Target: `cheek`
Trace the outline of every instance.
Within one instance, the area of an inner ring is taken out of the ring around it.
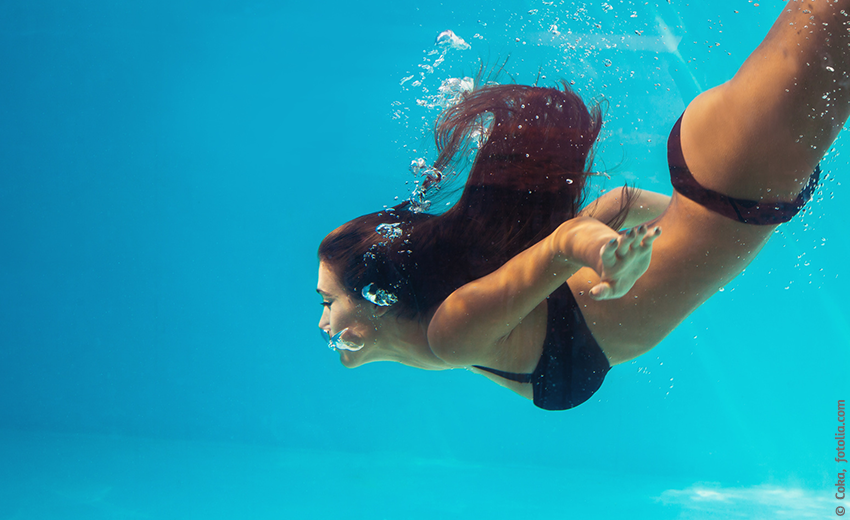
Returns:
[[[367,317],[363,315],[360,309],[355,306],[340,305],[338,308],[332,308],[329,319],[334,332],[338,332],[346,328],[350,328],[352,332],[362,334],[370,327],[370,323]]]
[[[343,329],[351,326],[352,322],[350,310],[341,305],[335,305],[328,310],[325,315],[334,333],[338,332]]]

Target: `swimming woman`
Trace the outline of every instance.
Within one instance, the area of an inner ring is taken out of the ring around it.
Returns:
[[[641,190],[617,189],[582,207],[582,197],[601,123],[599,107],[589,109],[571,90],[517,85],[480,85],[459,104],[441,113],[435,130],[439,155],[419,193],[464,168],[464,158],[476,151],[460,201],[442,215],[427,214],[414,199],[387,210],[357,218],[330,233],[320,244],[318,289],[324,308],[319,324],[348,368],[383,359],[432,370],[466,367],[530,399],[542,409],[568,409],[584,402],[598,389],[611,366],[626,362],[652,349],[695,309],[747,267],[778,225],[791,219],[804,206],[818,180],[818,163],[849,117],[850,0],[790,0],[767,35],[731,80],[694,98],[673,128],[668,141],[668,159],[674,191],[672,197]]]

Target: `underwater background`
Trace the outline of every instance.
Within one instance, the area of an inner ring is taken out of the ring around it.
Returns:
[[[551,85],[565,79],[587,100],[604,103],[605,122],[598,150],[594,194],[627,183],[670,194],[665,148],[667,133],[693,96],[730,78],[772,25],[784,2],[580,1],[349,2],[169,1],[135,3],[95,0],[83,3],[44,1],[0,3],[0,519],[230,518],[326,518],[371,519],[560,517],[649,519],[828,518],[836,513],[837,402],[850,394],[850,280],[844,211],[850,205],[848,136],[841,136],[822,163],[827,176],[804,214],[780,228],[757,260],[650,353],[613,369],[594,398],[572,411],[549,413],[467,371],[426,372],[384,362],[347,371],[319,339],[316,247],[325,234],[349,219],[404,200],[415,185],[410,161],[434,158],[430,124],[452,95],[450,78],[474,77],[480,65],[507,63],[502,81]],[[448,29],[458,38],[437,40]]]

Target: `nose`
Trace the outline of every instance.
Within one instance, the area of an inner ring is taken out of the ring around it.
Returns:
[[[330,324],[329,319],[327,316],[328,312],[323,312],[319,322],[318,325],[319,328],[329,333],[330,331]]]

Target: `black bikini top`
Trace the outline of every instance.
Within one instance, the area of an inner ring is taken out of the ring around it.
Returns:
[[[587,400],[598,390],[610,368],[607,358],[592,335],[569,287],[566,283],[549,296],[547,308],[547,331],[541,357],[533,373],[529,374],[507,372],[481,366],[475,367],[512,381],[533,384],[534,405],[547,410],[565,410],[579,405]]]

